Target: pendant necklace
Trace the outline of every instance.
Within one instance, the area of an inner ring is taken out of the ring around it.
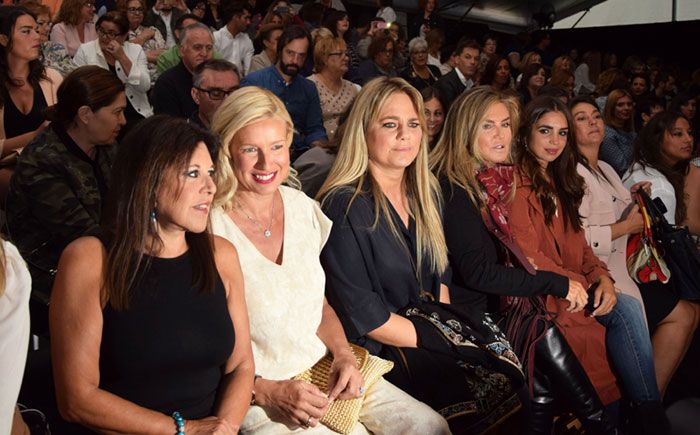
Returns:
[[[240,200],[236,199],[236,206],[246,217],[248,219],[252,222],[262,230],[264,237],[269,238],[272,234],[271,230],[274,220],[274,215],[275,199],[273,195],[271,211],[271,215],[270,222],[267,228],[266,228],[257,220],[250,215],[246,210]]]

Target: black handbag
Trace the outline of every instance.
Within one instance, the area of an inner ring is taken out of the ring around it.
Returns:
[[[652,232],[654,238],[661,249],[663,258],[666,262],[671,272],[671,284],[680,298],[692,301],[700,301],[700,253],[687,228],[669,224],[664,215],[666,208],[662,201],[658,199],[652,200],[644,190],[640,189],[639,191],[652,220]]]

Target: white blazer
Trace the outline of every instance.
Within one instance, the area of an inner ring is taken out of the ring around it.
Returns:
[[[141,116],[148,117],[153,116],[153,110],[147,97],[147,93],[151,86],[151,84],[146,55],[140,45],[124,41],[123,48],[127,56],[133,62],[128,76],[125,75],[124,70],[118,61],[115,62],[115,67],[118,78],[125,84],[125,91],[128,101]],[[106,59],[99,44],[99,39],[82,44],[79,48],[74,58],[74,62],[79,66],[88,65],[95,65],[105,69],[109,69]]]

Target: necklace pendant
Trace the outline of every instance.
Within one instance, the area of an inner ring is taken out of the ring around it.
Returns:
[[[271,233],[270,229],[265,229],[263,234],[264,234],[265,237],[268,238],[270,237],[272,233]]]

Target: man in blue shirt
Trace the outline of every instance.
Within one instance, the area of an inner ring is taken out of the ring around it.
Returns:
[[[298,74],[304,65],[311,42],[310,36],[306,30],[299,26],[294,25],[286,28],[279,39],[277,47],[277,60],[276,64],[248,75],[241,81],[241,86],[256,86],[270,90],[281,99],[289,113],[294,124],[295,131],[291,148],[291,156],[292,162],[306,150],[328,140],[323,123],[323,119],[318,92],[314,83]]]

